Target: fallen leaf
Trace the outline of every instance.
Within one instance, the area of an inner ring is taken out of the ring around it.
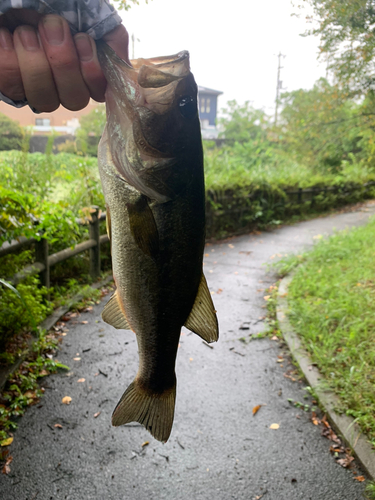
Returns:
[[[24,393],[24,395],[25,397],[33,399],[37,398],[37,396],[35,392],[30,390],[29,390]]]
[[[86,320],[82,321],[81,320],[81,324],[88,324],[88,321]]]
[[[269,300],[270,296],[271,295],[266,295],[265,297],[264,295],[264,300],[267,300],[265,301]]]
[[[78,383],[82,383],[85,382],[85,378],[81,378],[77,380]]]
[[[71,403],[72,399],[71,397],[67,396],[66,396],[62,398],[62,403],[65,404],[69,405]]]
[[[4,439],[0,442],[0,446],[4,447],[5,446],[9,446],[13,441],[13,437],[9,437],[9,438]]]
[[[320,422],[319,419],[313,417],[312,419],[312,423],[315,425],[319,425]]]
[[[346,468],[350,467],[350,466],[354,459],[354,457],[349,455],[346,455],[345,458],[344,458],[337,460],[337,463],[343,467]]]
[[[149,441],[144,441],[146,442],[142,443],[141,447],[143,447],[141,448],[145,447],[149,445]]]
[[[98,412],[94,414],[94,418],[96,418],[100,415],[101,411]]]
[[[354,478],[356,480],[360,482],[364,482],[365,481],[365,477],[363,476],[358,476]]]
[[[12,456],[9,456],[7,459],[5,464],[2,470],[2,473],[5,474],[9,474],[10,470],[9,464],[12,462],[13,458]]]
[[[229,249],[230,248],[234,248],[234,245],[230,244],[228,244]]]
[[[252,410],[253,416],[258,412],[261,407],[262,406],[264,405],[260,404],[258,405],[255,406],[255,408],[254,406]]]
[[[271,424],[269,428],[275,430],[279,429],[280,425],[276,423],[272,423],[274,424]]]
[[[54,427],[57,428],[62,429],[63,428],[61,424],[56,423],[55,425],[54,423]]]

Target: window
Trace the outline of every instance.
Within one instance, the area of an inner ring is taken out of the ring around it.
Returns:
[[[207,98],[206,103],[206,113],[210,113],[210,100],[211,99]]]
[[[204,113],[205,111],[205,99],[203,98],[201,98],[201,113]]]
[[[50,126],[50,119],[46,118],[36,118],[35,123],[36,126]]]

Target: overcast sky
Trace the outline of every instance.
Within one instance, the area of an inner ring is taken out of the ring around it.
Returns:
[[[189,50],[191,59],[191,67],[198,84],[207,87],[222,91],[223,95],[219,99],[219,108],[224,107],[227,100],[236,99],[240,104],[249,99],[255,107],[263,108],[270,113],[273,112],[276,89],[277,69],[277,55],[279,51],[286,56],[282,61],[281,79],[284,87],[289,91],[301,88],[309,89],[319,77],[325,75],[325,64],[317,62],[318,40],[314,37],[300,37],[301,33],[311,26],[305,19],[305,14],[298,18],[290,15],[298,11],[298,7],[293,7],[291,0],[150,0],[147,6],[144,0],[140,0],[140,5],[132,7],[128,12],[120,11],[121,16],[131,36],[132,32],[140,41],[135,43],[135,57],[145,57],[169,55],[184,49]]]

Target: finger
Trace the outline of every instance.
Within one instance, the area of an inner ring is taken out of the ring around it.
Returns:
[[[90,92],[91,97],[95,100],[101,102],[105,101],[106,80],[102,71],[98,60],[95,41],[90,36],[84,33],[79,33],[75,35],[74,40],[80,62],[81,72],[86,85]]]
[[[39,111],[51,112],[59,107],[59,99],[51,71],[36,30],[30,26],[21,26],[15,29],[13,39],[14,45],[18,60],[25,93],[28,100],[29,104]]]
[[[121,24],[105,35],[104,35],[103,39],[107,42],[116,53],[117,55],[130,64],[128,52],[129,38],[128,33],[124,26]]]
[[[50,65],[60,100],[63,106],[73,111],[82,109],[89,103],[90,94],[81,73],[79,61],[73,39],[70,33],[68,23],[62,17],[55,15],[45,15],[39,23],[39,32],[43,47]]]
[[[16,52],[13,43],[13,38],[7,29],[1,27],[0,32],[0,91],[7,97],[13,100],[21,100],[25,98],[25,92],[24,90]]]

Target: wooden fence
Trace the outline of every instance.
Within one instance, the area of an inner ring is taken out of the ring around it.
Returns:
[[[87,221],[89,224],[89,239],[74,246],[74,248],[66,248],[56,253],[49,255],[49,247],[47,239],[43,238],[39,240],[33,239],[19,238],[18,241],[10,244],[4,244],[0,249],[0,258],[8,254],[15,253],[25,248],[35,245],[35,262],[25,267],[8,280],[11,284],[15,286],[27,277],[31,275],[40,274],[41,284],[49,288],[50,286],[50,268],[56,264],[85,251],[89,249],[90,274],[93,279],[97,279],[100,274],[100,245],[109,241],[107,234],[100,235],[100,221],[105,220],[106,213],[99,215],[100,211],[98,207],[94,207],[91,214],[91,219]],[[80,225],[83,222],[79,221]]]

